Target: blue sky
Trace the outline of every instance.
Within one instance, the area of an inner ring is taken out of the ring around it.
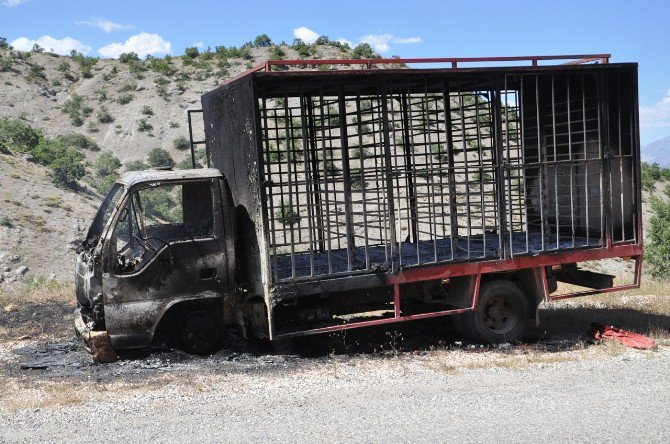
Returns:
[[[126,50],[135,50],[140,54],[182,54],[185,47],[200,43],[205,46],[239,45],[265,32],[275,41],[292,42],[296,29],[303,28],[298,34],[307,37],[318,34],[353,42],[368,41],[386,56],[396,54],[403,57],[476,56],[588,53],[613,53],[612,62],[636,62],[640,64],[639,86],[643,145],[670,134],[670,1],[513,1],[359,1],[339,0],[326,2],[306,1],[200,1],[196,0],[122,1],[0,0],[0,34],[19,47],[40,41],[45,48],[67,53],[72,47],[93,56],[113,56]]]

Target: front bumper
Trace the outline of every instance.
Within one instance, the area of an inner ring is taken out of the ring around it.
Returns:
[[[111,344],[107,331],[94,331],[85,323],[80,308],[76,308],[74,312],[74,327],[77,337],[82,341],[87,352],[92,355],[95,362],[102,363],[107,363],[117,361],[118,357]]]

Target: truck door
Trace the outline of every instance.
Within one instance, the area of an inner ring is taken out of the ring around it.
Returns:
[[[166,309],[175,302],[199,298],[221,297],[228,287],[227,263],[218,180],[207,179],[180,183],[173,182],[154,184],[136,190],[129,196],[113,230],[108,246],[107,275],[104,280],[105,306],[105,319],[110,336],[117,332],[126,335],[151,335],[155,326]]]

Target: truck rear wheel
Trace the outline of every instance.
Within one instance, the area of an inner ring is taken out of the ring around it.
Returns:
[[[186,315],[180,324],[178,335],[180,348],[187,353],[199,355],[203,355],[211,353],[216,350],[219,343],[221,334],[215,320],[212,315],[204,311],[195,311]]]
[[[518,285],[508,280],[500,279],[483,283],[480,289],[478,304],[474,311],[456,317],[454,321],[459,332],[472,341],[479,343],[495,343],[514,342],[522,335],[526,327],[528,319],[528,301],[521,289]]]

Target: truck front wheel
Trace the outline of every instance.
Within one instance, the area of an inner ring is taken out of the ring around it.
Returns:
[[[479,343],[495,343],[514,342],[524,333],[528,320],[528,302],[520,287],[509,280],[499,279],[483,283],[480,289],[478,303],[475,310],[456,317],[454,321],[459,332],[472,341]]]
[[[203,355],[211,353],[215,351],[219,343],[221,334],[217,325],[216,321],[212,315],[204,311],[195,311],[186,315],[180,324],[178,335],[179,343],[182,350],[190,354]]]

